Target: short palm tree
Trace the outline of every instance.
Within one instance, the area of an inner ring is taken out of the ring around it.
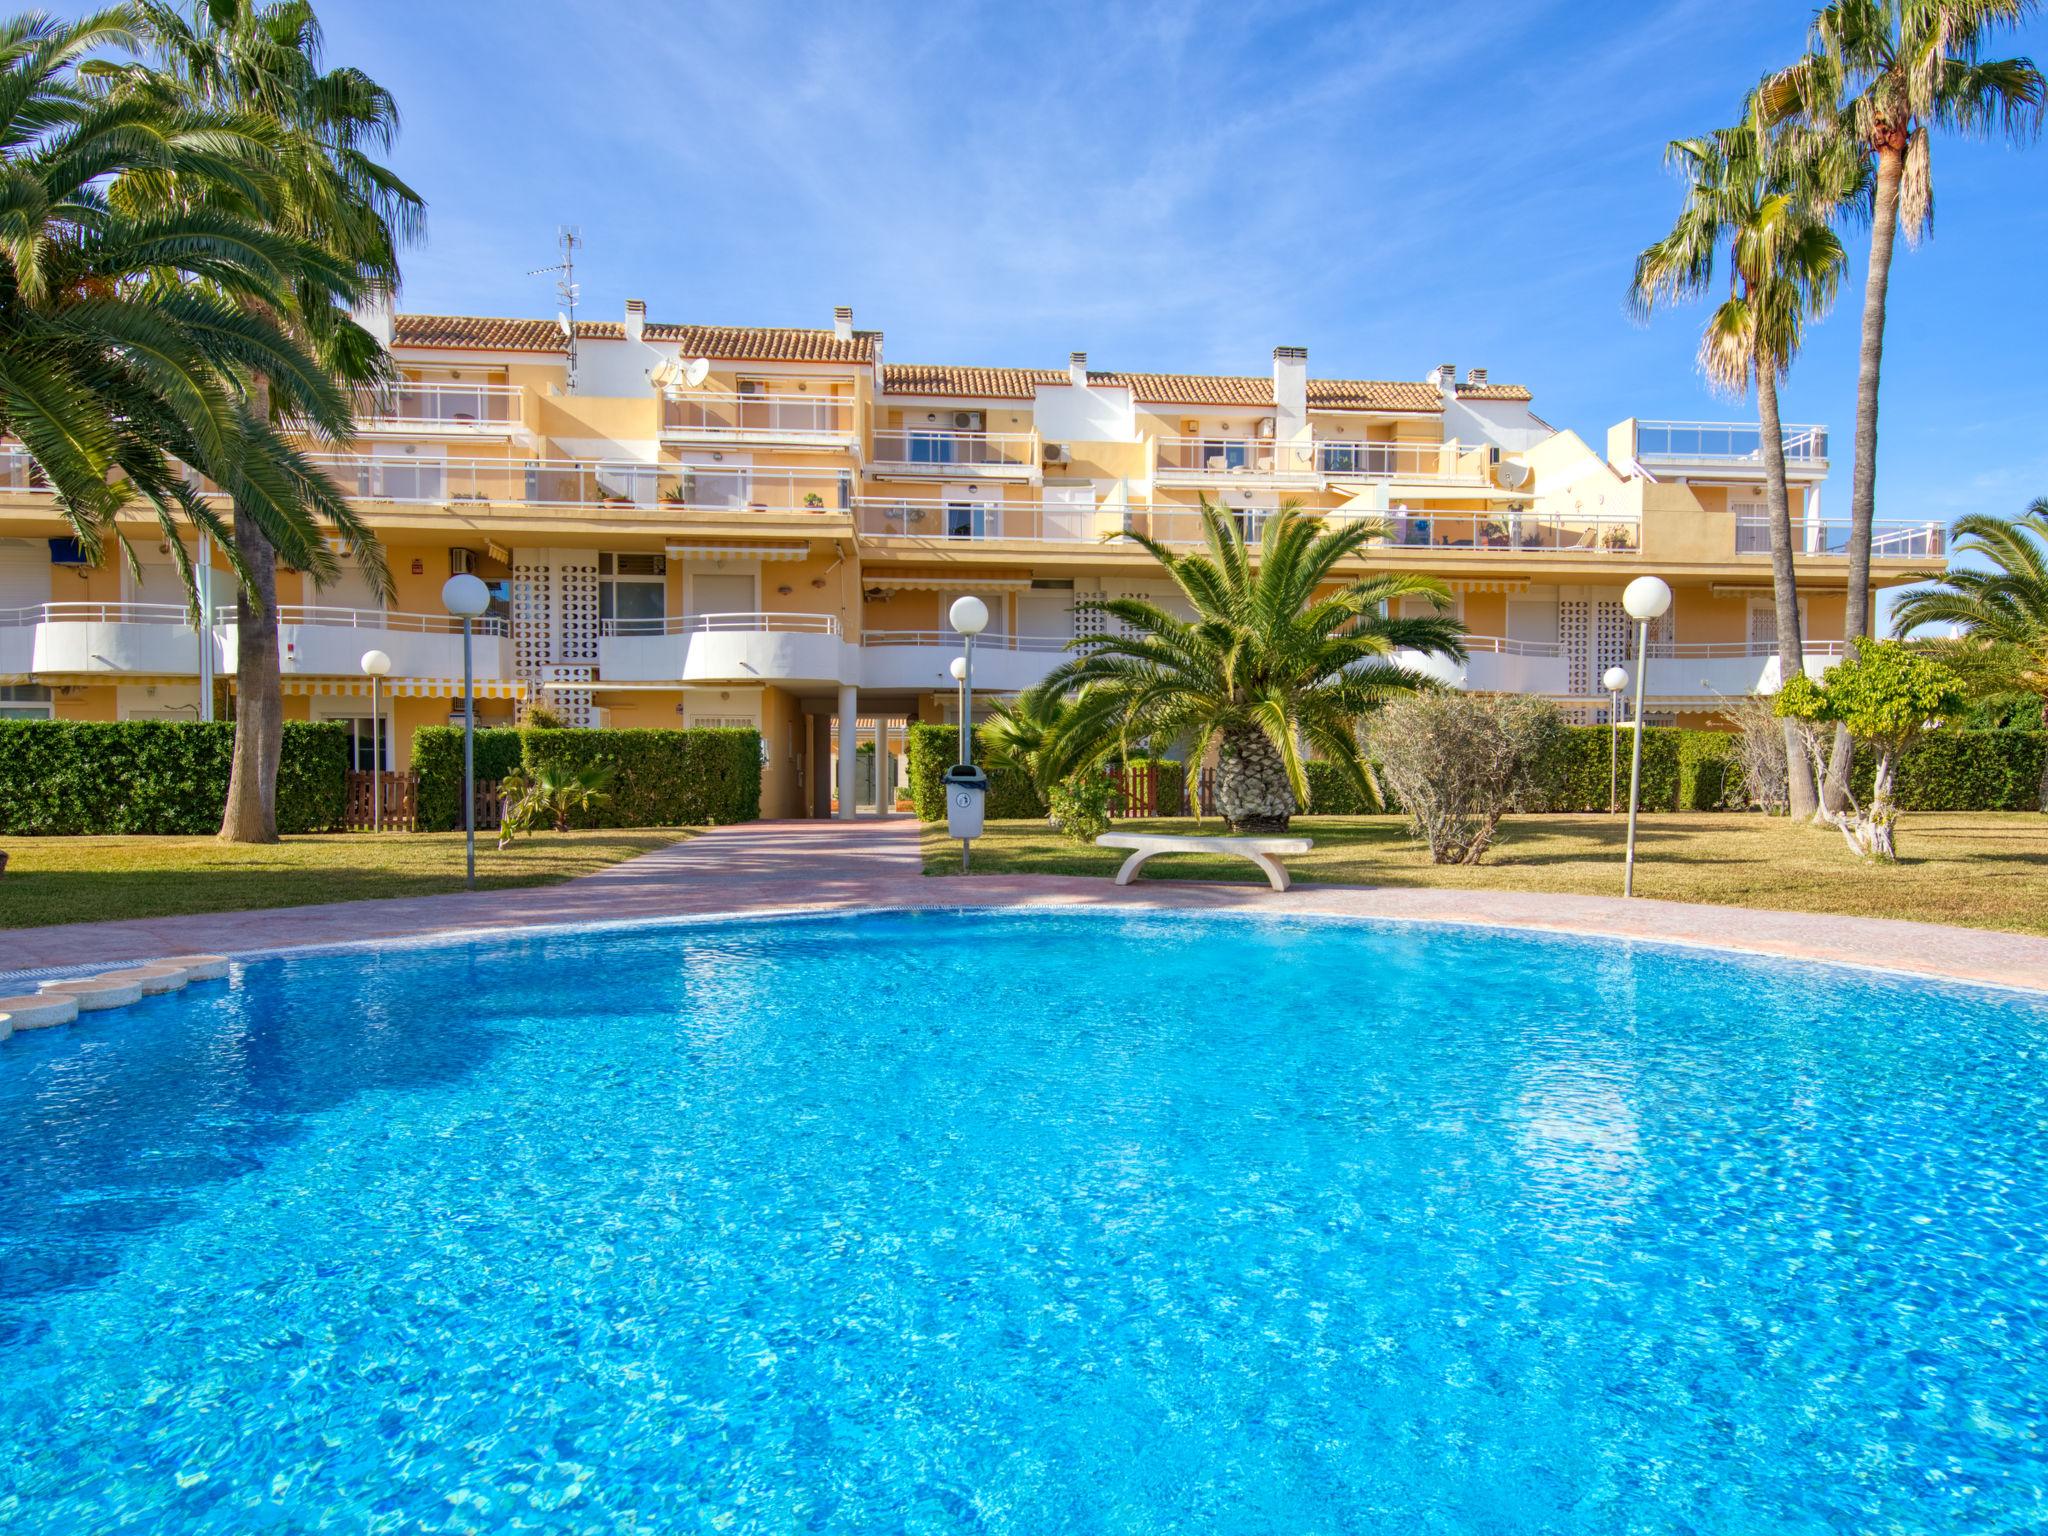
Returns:
[[[1894,634],[1903,635],[1928,624],[1947,624],[1981,648],[2000,650],[2013,658],[2010,672],[2021,685],[2041,698],[2042,725],[2048,729],[2048,498],[2039,498],[2021,515],[2008,519],[1976,513],[1959,518],[1953,526],[1956,552],[1981,559],[1982,566],[1950,565],[1946,570],[1917,573],[1916,579],[1929,584],[1904,593],[1893,609]],[[2039,805],[2048,812],[2048,768],[2044,768]]]
[[[1042,681],[1012,698],[992,704],[989,717],[975,732],[983,760],[990,764],[1008,766],[1026,775],[1044,799],[1055,786],[1106,756],[1115,746],[1114,710],[1105,694]]]
[[[160,0],[137,0],[155,63],[154,76],[197,105],[258,120],[275,139],[270,217],[282,230],[317,246],[328,261],[349,275],[356,297],[391,295],[399,281],[398,247],[421,231],[424,205],[416,194],[374,157],[391,146],[398,125],[395,101],[376,81],[354,68],[322,69],[320,25],[309,0],[190,0],[183,6]],[[232,841],[275,842],[275,784],[281,749],[282,709],[275,594],[276,551],[237,497],[233,536],[248,574],[238,606],[237,733],[221,836]],[[300,282],[279,311],[256,305],[289,327],[344,386],[378,386],[392,376],[388,357],[331,292]],[[352,521],[340,528],[360,566],[376,583],[386,582],[381,551],[366,529]],[[259,400],[269,400],[269,378],[255,380]],[[270,401],[279,420],[288,416],[288,401]],[[334,436],[344,439],[353,432],[349,421]]]
[[[545,823],[561,834],[570,830],[571,818],[578,812],[596,809],[611,800],[609,789],[614,776],[612,769],[602,766],[568,767],[544,763],[530,773],[516,767],[501,780],[503,803],[498,847],[507,847],[520,832],[531,832]]]
[[[1801,162],[1796,173],[1770,165],[1765,140],[1753,124],[1669,144],[1666,158],[1685,178],[1685,198],[1674,228],[1638,256],[1629,292],[1630,305],[1643,317],[1664,301],[1697,297],[1711,289],[1717,260],[1726,247],[1729,293],[1709,316],[1698,356],[1710,385],[1731,394],[1756,393],[1766,479],[1780,676],[1790,679],[1804,666],[1778,386],[1803,344],[1807,323],[1826,313],[1838,289],[1847,257],[1827,218],[1833,206],[1858,196],[1863,179],[1859,160],[1838,156]],[[1818,807],[1812,769],[1796,723],[1787,719],[1783,725],[1792,815],[1807,819]]]
[[[1371,789],[1357,733],[1361,722],[1387,698],[1432,685],[1424,674],[1397,661],[1398,650],[1463,659],[1462,625],[1442,612],[1449,604],[1448,588],[1432,577],[1381,574],[1346,580],[1336,576],[1337,566],[1389,531],[1378,521],[1358,520],[1329,528],[1291,504],[1266,519],[1258,546],[1249,548],[1233,514],[1205,501],[1200,509],[1207,553],[1184,555],[1140,534],[1125,534],[1151,552],[1194,613],[1185,621],[1152,602],[1132,598],[1086,599],[1075,606],[1115,627],[1069,642],[1078,655],[1053,671],[1047,688],[1086,687],[1117,737],[1186,747],[1192,762],[1217,752],[1217,806],[1234,832],[1280,832],[1310,801],[1304,749],[1334,762],[1368,795]],[[1389,610],[1410,595],[1424,597],[1438,612],[1428,617],[1394,617]]]
[[[182,563],[181,522],[224,538],[226,525],[186,475],[187,466],[248,502],[252,524],[313,571],[333,568],[319,525],[315,473],[250,400],[245,382],[258,372],[276,380],[276,396],[298,415],[321,426],[346,429],[349,404],[305,346],[261,311],[301,284],[346,298],[352,287],[305,242],[275,228],[266,216],[273,142],[259,124],[137,92],[108,93],[92,73],[97,55],[133,42],[132,13],[119,8],[68,25],[34,15],[0,23],[0,428],[18,437],[50,485],[72,530],[91,559],[122,540],[116,518],[139,502],[150,506]],[[336,493],[323,509],[349,527],[348,507]]]
[[[1862,324],[1850,507],[1849,578],[1844,634],[1851,645],[1870,631],[1869,569],[1874,523],[1880,370],[1892,259],[1900,227],[1911,245],[1931,231],[1933,219],[1932,137],[1937,131],[1983,135],[1995,129],[2020,142],[2039,132],[2048,84],[2029,58],[1982,59],[1985,44],[1998,29],[2020,25],[2040,10],[2038,0],[1830,0],[1813,19],[1809,55],[1765,81],[1758,94],[1765,118],[1778,125],[1781,148],[1794,158],[1829,153],[1831,145],[1844,144],[1873,163],[1869,248]],[[1848,733],[1839,731],[1822,793],[1832,807],[1842,801],[1851,761]]]

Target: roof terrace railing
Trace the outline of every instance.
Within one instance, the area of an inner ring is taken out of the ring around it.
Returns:
[[[1757,424],[1674,421],[1637,421],[1635,431],[1635,456],[1644,461],[1763,463],[1763,440],[1761,428]],[[1787,424],[1781,429],[1788,466],[1798,467],[1825,463],[1828,457],[1828,432],[1824,426]]]
[[[1948,553],[1948,533],[1945,525],[1934,521],[1878,520],[1872,525],[1871,556],[1877,559],[1941,559]],[[1798,554],[1838,556],[1848,554],[1852,528],[1848,520],[1794,519],[1791,524],[1793,550]],[[1735,520],[1735,552],[1744,555],[1770,555],[1772,546],[1769,519],[1742,515]]]
[[[871,460],[877,465],[943,469],[948,467],[975,468],[1000,467],[1035,468],[1039,461],[1039,441],[1035,433],[1002,434],[928,428],[888,428],[875,431]]]
[[[513,385],[428,381],[402,381],[387,389],[356,391],[356,410],[361,423],[374,427],[415,426],[439,429],[481,429],[509,427],[520,422],[522,388]]]
[[[1330,479],[1402,480],[1414,479],[1483,484],[1487,476],[1482,464],[1465,462],[1479,445],[1461,444],[1454,440],[1439,443],[1429,442],[1318,440],[1314,445],[1315,471]]]
[[[695,437],[793,436],[838,439],[850,438],[857,430],[857,401],[850,395],[809,394],[790,391],[738,392],[694,391],[662,397],[662,432]]]

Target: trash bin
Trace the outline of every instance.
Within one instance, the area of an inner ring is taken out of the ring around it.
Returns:
[[[966,841],[982,836],[988,780],[984,771],[971,765],[956,765],[947,769],[943,775],[949,835]]]

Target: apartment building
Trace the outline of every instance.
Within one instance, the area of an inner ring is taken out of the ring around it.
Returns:
[[[321,457],[383,541],[396,591],[387,602],[357,570],[324,587],[280,573],[281,660],[290,715],[353,722],[369,767],[371,691],[359,658],[373,647],[390,655],[384,759],[402,765],[413,728],[461,713],[461,638],[438,601],[451,572],[474,571],[497,597],[474,639],[473,672],[479,717],[504,724],[541,698],[575,723],[646,727],[754,725],[764,739],[764,815],[848,814],[878,794],[858,748],[879,738],[894,753],[906,721],[957,718],[946,607],[962,592],[983,596],[993,617],[976,650],[976,700],[1010,694],[1044,676],[1088,617],[1074,603],[1101,593],[1171,598],[1148,555],[1116,533],[1134,529],[1175,544],[1197,541],[1202,497],[1229,507],[1248,533],[1285,502],[1386,525],[1357,569],[1426,571],[1447,581],[1472,635],[1470,661],[1438,673],[1459,687],[1544,694],[1592,721],[1606,718],[1600,675],[1632,650],[1620,590],[1639,573],[1664,576],[1677,598],[1652,639],[1648,717],[1709,724],[1722,697],[1776,686],[1775,639],[1759,436],[1754,424],[1627,420],[1598,448],[1537,415],[1529,389],[1444,363],[1414,381],[1316,378],[1304,348],[1276,347],[1269,372],[1237,376],[1124,372],[1073,353],[1063,368],[951,366],[886,361],[882,332],[856,329],[846,308],[822,328],[660,324],[634,301],[618,321],[556,321],[403,314],[370,316],[405,378],[388,397],[366,402],[358,441]],[[84,719],[199,717],[203,676],[233,687],[235,613],[223,572],[209,625],[190,624],[173,552],[151,522],[133,527],[142,572],[82,564],[30,463],[0,451],[0,715]],[[1847,523],[1822,513],[1827,431],[1785,429],[1810,667],[1824,668],[1841,643]],[[1945,553],[1940,525],[1881,526],[1873,579],[1891,583]]]

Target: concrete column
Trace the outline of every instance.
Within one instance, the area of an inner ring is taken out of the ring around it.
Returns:
[[[855,817],[857,731],[857,688],[852,685],[841,685],[838,692],[837,726],[838,734],[838,761],[837,766],[839,819],[850,820]]]
[[[807,816],[819,819],[830,818],[833,771],[830,748],[830,717],[812,714],[805,716],[809,732],[807,747]]]
[[[887,815],[893,806],[893,793],[888,784],[888,776],[885,770],[888,758],[889,720],[886,716],[877,716],[875,734],[876,746],[876,815]]]

